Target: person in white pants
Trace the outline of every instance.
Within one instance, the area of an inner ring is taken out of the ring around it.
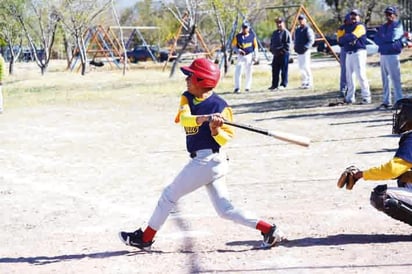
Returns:
[[[379,46],[381,73],[383,88],[382,104],[378,107],[381,109],[388,109],[392,108],[392,99],[391,86],[393,86],[394,103],[403,98],[403,95],[401,81],[400,58],[399,56],[403,48],[407,43],[402,24],[400,20],[398,20],[398,11],[396,7],[388,6],[384,11],[386,19],[386,22],[379,27],[375,39],[376,44]]]
[[[357,9],[350,11],[350,23],[342,27],[344,28],[338,30],[337,34],[338,42],[343,45],[346,52],[346,69],[347,91],[344,101],[349,104],[356,103],[355,92],[355,75],[361,87],[361,95],[362,99],[361,104],[371,104],[371,99],[370,88],[366,74],[366,61],[367,57],[366,46],[366,28],[360,21],[360,13]]]
[[[247,22],[243,22],[242,27],[242,31],[235,36],[232,42],[232,46],[235,53],[237,53],[237,61],[235,69],[234,86],[234,93],[239,93],[241,85],[241,78],[244,69],[245,77],[245,90],[246,92],[250,91],[252,84],[252,68],[253,64],[257,61],[258,51],[258,45],[256,37],[254,33],[250,31],[250,24]]]
[[[346,74],[347,86],[348,90],[345,99],[347,103],[356,103],[355,94],[356,89],[355,84],[355,75],[358,80],[361,90],[362,104],[367,104],[371,103],[370,86],[366,74],[366,66],[367,54],[366,49],[359,49],[356,51],[346,51]]]
[[[307,25],[306,17],[303,13],[298,16],[299,25],[294,34],[294,49],[298,56],[298,63],[301,74],[301,88],[308,89],[313,87],[313,79],[310,67],[311,57],[310,49],[315,41],[315,36],[313,31],[311,27]]]

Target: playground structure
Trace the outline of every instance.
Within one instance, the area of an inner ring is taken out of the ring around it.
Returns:
[[[142,32],[149,31],[153,32],[160,29],[154,26],[111,26],[106,29],[99,25],[90,28],[84,33],[83,37],[86,50],[86,62],[91,65],[99,67],[109,64],[111,69],[114,67],[119,69],[125,64],[124,59],[128,52],[137,46],[137,41],[140,41],[139,47],[144,48],[153,62],[159,62],[158,52],[153,52],[152,45],[148,44]],[[196,58],[200,56],[210,58],[212,58],[213,52],[209,50],[199,30],[188,12],[185,12],[181,18],[177,18],[179,25],[169,50],[167,60],[164,64],[163,71],[165,70],[169,62],[173,60],[173,64],[170,77],[172,76],[177,65],[183,58]],[[304,13],[311,24],[314,30],[320,37],[315,41],[323,41],[339,63],[339,58],[310,14],[303,5],[287,5],[289,6],[267,7],[264,9],[281,9],[294,7],[298,8],[291,27],[291,33],[293,36],[298,20],[298,15]],[[239,16],[238,16],[233,23],[231,31],[226,43],[226,49],[231,49],[231,43],[237,31]],[[80,55],[79,49],[75,48],[73,52],[70,68],[73,71],[79,63]],[[246,21],[246,16],[238,11],[242,21]],[[257,38],[260,50],[264,48],[259,39]],[[120,37],[129,37],[121,41],[117,32],[120,32]],[[270,58],[265,50],[263,52],[266,59]],[[252,27],[250,31],[254,31]]]
[[[101,25],[97,25],[88,29],[83,36],[86,49],[87,63],[102,64],[108,63],[111,67],[115,66],[119,69],[121,66],[120,62],[122,58],[122,46],[116,36],[109,27],[106,31]],[[78,62],[80,58],[80,49],[76,47],[73,52],[72,58],[70,64],[70,69],[73,71],[77,66],[77,70],[79,70]]]
[[[113,31],[117,30],[122,31],[125,37],[128,37],[127,41],[123,44],[125,45],[125,50],[128,51],[133,50],[137,46],[145,48],[149,55],[151,60],[154,62],[158,62],[158,56],[153,52],[152,47],[146,40],[142,32],[147,31],[157,31],[161,28],[153,26],[110,26],[109,29]],[[137,43],[138,40],[142,43]]]
[[[177,18],[179,23],[179,27],[176,32],[171,46],[169,50],[169,54],[167,62],[164,63],[163,72],[169,62],[173,57],[174,61],[171,72],[171,76],[173,75],[176,65],[181,59],[183,54],[187,49],[187,48],[191,43],[195,46],[189,51],[193,53],[186,53],[185,56],[187,58],[195,58],[201,56],[212,58],[212,53],[208,48],[199,30],[196,26],[193,21],[190,17],[189,12],[186,11],[182,16],[182,18]],[[180,44],[182,46],[179,48]]]
[[[330,44],[316,23],[307,10],[303,5],[300,5],[298,10],[294,18],[291,28],[291,33],[292,37],[294,37],[294,33],[298,22],[298,18],[300,14],[305,14],[307,20],[311,23],[312,27],[316,33],[321,37],[315,40],[318,41],[323,41],[332,54],[338,62],[340,62],[340,58],[339,57],[334,51]]]
[[[84,33],[83,37],[86,50],[87,63],[94,66],[101,67],[108,63],[111,68],[115,68],[120,69],[124,58],[124,51],[129,51],[136,47],[136,41],[140,41],[139,47],[140,46],[145,48],[154,62],[159,62],[158,57],[153,51],[151,45],[148,44],[142,32],[145,31],[154,31],[159,29],[158,27],[150,26],[111,26],[106,29],[103,26],[99,25],[90,28]],[[80,57],[78,48],[76,47],[73,52],[70,69],[73,71],[77,66],[77,71],[80,67],[78,66]],[[116,32],[120,32],[121,30],[127,39],[124,43],[124,49],[121,42],[118,38],[120,35]]]

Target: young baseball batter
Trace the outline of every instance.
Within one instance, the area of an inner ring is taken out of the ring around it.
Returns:
[[[133,232],[119,232],[120,239],[126,244],[142,249],[149,249],[153,243],[155,235],[165,222],[171,210],[181,197],[201,187],[205,187],[215,209],[219,216],[260,231],[263,236],[262,248],[270,248],[284,238],[277,226],[248,215],[233,206],[229,200],[225,179],[228,169],[228,159],[221,147],[233,138],[233,128],[224,124],[224,120],[232,121],[232,110],[225,101],[213,91],[220,78],[220,70],[214,63],[205,58],[195,59],[192,64],[181,68],[182,72],[187,76],[186,80],[187,90],[181,96],[179,110],[175,119],[175,123],[179,123],[184,127],[186,134],[186,146],[191,159],[184,167],[173,181],[165,188],[151,217],[145,230],[139,229]]]

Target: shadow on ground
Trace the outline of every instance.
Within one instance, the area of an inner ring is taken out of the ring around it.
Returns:
[[[338,234],[336,235],[329,235],[331,236],[317,238],[313,237],[309,237],[298,239],[290,240],[280,244],[283,246],[288,247],[297,247],[320,246],[329,246],[355,244],[363,244],[382,243],[405,242],[412,242],[412,235],[398,235],[378,234],[374,235],[364,234]]]

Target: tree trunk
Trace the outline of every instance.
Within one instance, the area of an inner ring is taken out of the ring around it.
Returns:
[[[9,75],[13,75],[14,73],[14,65],[15,61],[14,60],[14,56],[12,55],[10,60],[9,63],[9,68],[8,72],[9,70]]]
[[[70,44],[65,33],[63,35],[63,41],[66,58],[67,64],[67,69],[70,69],[71,65],[72,57],[72,51],[70,45]]]

